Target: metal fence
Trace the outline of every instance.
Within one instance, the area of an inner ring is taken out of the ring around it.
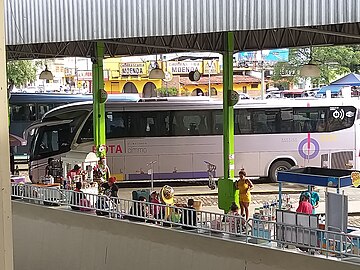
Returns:
[[[279,222],[265,216],[257,218],[251,218],[247,221],[239,215],[230,215],[204,211],[200,211],[190,208],[155,204],[144,201],[129,200],[106,196],[61,189],[57,187],[44,187],[28,184],[12,184],[12,199],[20,199],[27,202],[50,206],[64,206],[80,212],[89,213],[114,219],[128,220],[136,222],[141,222],[183,230],[191,231],[195,233],[211,235],[215,237],[228,238],[242,242],[251,243],[284,249],[296,250],[317,256],[331,257],[345,261],[350,260],[360,264],[360,228],[358,236],[348,233],[329,231],[316,228],[312,228]]]

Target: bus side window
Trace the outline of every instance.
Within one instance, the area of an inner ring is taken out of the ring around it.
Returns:
[[[291,108],[283,108],[282,110],[281,108],[281,113],[279,115],[279,119],[277,119],[277,123],[280,127],[280,132],[287,133],[291,133],[294,131],[301,130],[301,127],[300,129],[296,129],[299,127],[295,127],[294,123],[293,114],[293,109]]]
[[[29,112],[28,112],[29,114],[29,118],[27,118],[31,121],[35,121],[36,119],[36,108],[34,104],[29,104],[28,107]]]
[[[328,131],[334,131],[343,129],[351,127],[354,123],[356,112],[355,108],[353,107],[341,107],[337,108],[330,108],[328,116],[327,123]]]
[[[222,112],[221,110],[218,110],[214,111],[212,116],[213,118],[213,130],[212,134],[215,135],[219,135],[223,133],[223,119]]]
[[[12,120],[14,121],[18,121],[25,120],[24,117],[24,107],[21,105],[13,105],[11,106],[12,116]]]
[[[41,119],[45,113],[49,111],[50,110],[55,107],[54,104],[38,104],[37,111],[37,119]]]
[[[242,110],[235,110],[234,115],[234,129],[235,135],[240,134],[251,134],[252,132],[251,118],[251,114],[248,110],[244,109],[240,109]]]
[[[303,126],[303,130],[301,131],[306,132],[311,132],[313,131],[312,127],[311,120],[305,120]]]
[[[178,112],[174,112],[174,117],[173,126],[174,136],[180,136],[187,135],[188,133],[187,127],[185,126],[183,116],[181,113],[182,112],[176,111]]]
[[[200,122],[198,126],[199,134],[200,135],[205,135],[207,134],[207,130],[206,117],[204,116],[200,116]]]
[[[253,112],[253,124],[254,130],[253,130],[255,134],[262,134],[269,133],[270,131],[267,124],[267,117],[265,111],[255,112],[257,111]]]
[[[146,121],[145,135],[146,134],[148,136],[156,136],[156,127],[155,129],[156,118],[152,117],[145,117]]]

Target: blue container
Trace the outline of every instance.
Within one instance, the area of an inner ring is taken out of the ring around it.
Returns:
[[[277,178],[278,182],[284,182],[302,184],[308,185],[328,187],[339,188],[348,186],[352,186],[351,173],[354,171],[350,170],[331,169],[314,167],[307,167],[301,168],[292,169],[285,171],[279,171],[277,174]]]

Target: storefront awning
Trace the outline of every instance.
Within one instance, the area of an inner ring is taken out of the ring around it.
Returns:
[[[326,91],[330,90],[332,95],[334,95],[339,94],[341,90],[344,86],[345,85],[327,85],[329,86],[325,86],[321,88],[320,89],[317,94],[317,96],[325,95],[326,93]]]

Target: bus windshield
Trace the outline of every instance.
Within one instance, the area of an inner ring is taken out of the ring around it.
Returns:
[[[81,111],[77,112],[72,112],[71,114],[67,113],[61,115],[52,120],[60,120],[65,119],[70,120],[65,123],[56,125],[51,125],[50,121],[48,126],[46,122],[41,126],[37,130],[35,136],[34,142],[34,146],[31,153],[31,158],[36,158],[36,159],[48,157],[50,156],[67,152],[71,149],[71,144],[73,140],[78,127],[82,122],[86,116],[88,112],[86,111]]]

